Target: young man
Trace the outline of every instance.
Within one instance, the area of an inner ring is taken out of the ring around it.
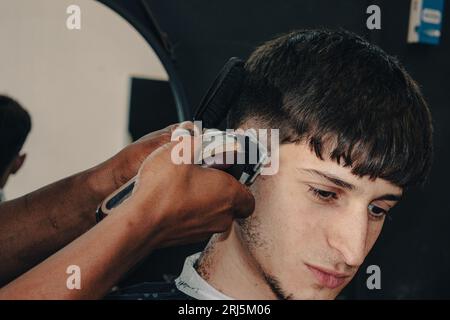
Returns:
[[[274,176],[260,176],[251,188],[256,200],[255,212],[249,218],[236,221],[227,232],[214,235],[203,252],[187,258],[182,273],[176,281],[176,287],[159,295],[168,298],[225,299],[334,299],[351,280],[379,236],[386,216],[401,198],[407,187],[424,183],[430,169],[432,153],[432,129],[430,113],[417,85],[395,58],[356,35],[345,31],[306,30],[289,33],[266,43],[255,50],[246,63],[247,76],[240,97],[228,115],[228,128],[274,128],[280,130],[279,171]],[[138,297],[129,290],[128,297]]]
[[[31,129],[31,119],[27,111],[18,103],[10,97],[0,95],[0,180],[0,202],[4,201],[3,189],[10,175],[17,173],[24,163],[26,156],[25,154],[21,154],[20,151]]]

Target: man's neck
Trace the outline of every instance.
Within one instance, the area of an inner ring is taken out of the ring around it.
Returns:
[[[257,264],[247,248],[242,244],[236,231],[236,226],[234,225],[228,233],[214,235],[206,248],[203,252],[196,267],[197,271],[203,279],[207,281],[212,286],[226,295],[236,299],[277,299],[264,278],[264,274],[259,269]]]

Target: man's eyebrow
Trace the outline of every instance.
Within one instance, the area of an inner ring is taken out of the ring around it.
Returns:
[[[385,195],[384,195],[375,199],[375,200],[379,200],[394,201],[400,201],[402,198],[402,194],[387,194]]]
[[[328,173],[323,172],[315,169],[300,169],[303,171],[320,176],[328,180],[335,185],[349,190],[353,190],[357,188],[352,184],[341,179],[340,178]]]

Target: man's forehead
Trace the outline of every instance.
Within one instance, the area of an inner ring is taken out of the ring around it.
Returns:
[[[386,180],[380,178],[370,179],[369,176],[365,176],[361,177],[352,173],[352,166],[345,166],[330,158],[328,153],[324,152],[321,160],[307,144],[300,142],[301,143],[283,144],[280,148],[280,168],[284,167],[293,169],[305,175],[311,175],[320,176],[324,174],[330,177],[338,179],[352,186],[355,191],[364,191],[368,189],[379,190],[383,190],[400,194],[402,193],[402,188],[399,187]]]

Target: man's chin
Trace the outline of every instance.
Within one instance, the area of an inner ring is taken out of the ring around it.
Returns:
[[[286,292],[291,292],[290,299],[295,300],[334,300],[348,284],[349,281],[336,288],[332,289],[321,286],[313,281],[312,281],[307,284],[299,284],[294,287],[291,291],[288,290],[291,288],[287,288]]]
[[[342,290],[342,289],[336,290],[338,289],[333,289],[333,290],[326,288],[321,289],[313,288],[311,287],[310,289],[293,295],[292,299],[295,300],[335,300],[336,298]]]

